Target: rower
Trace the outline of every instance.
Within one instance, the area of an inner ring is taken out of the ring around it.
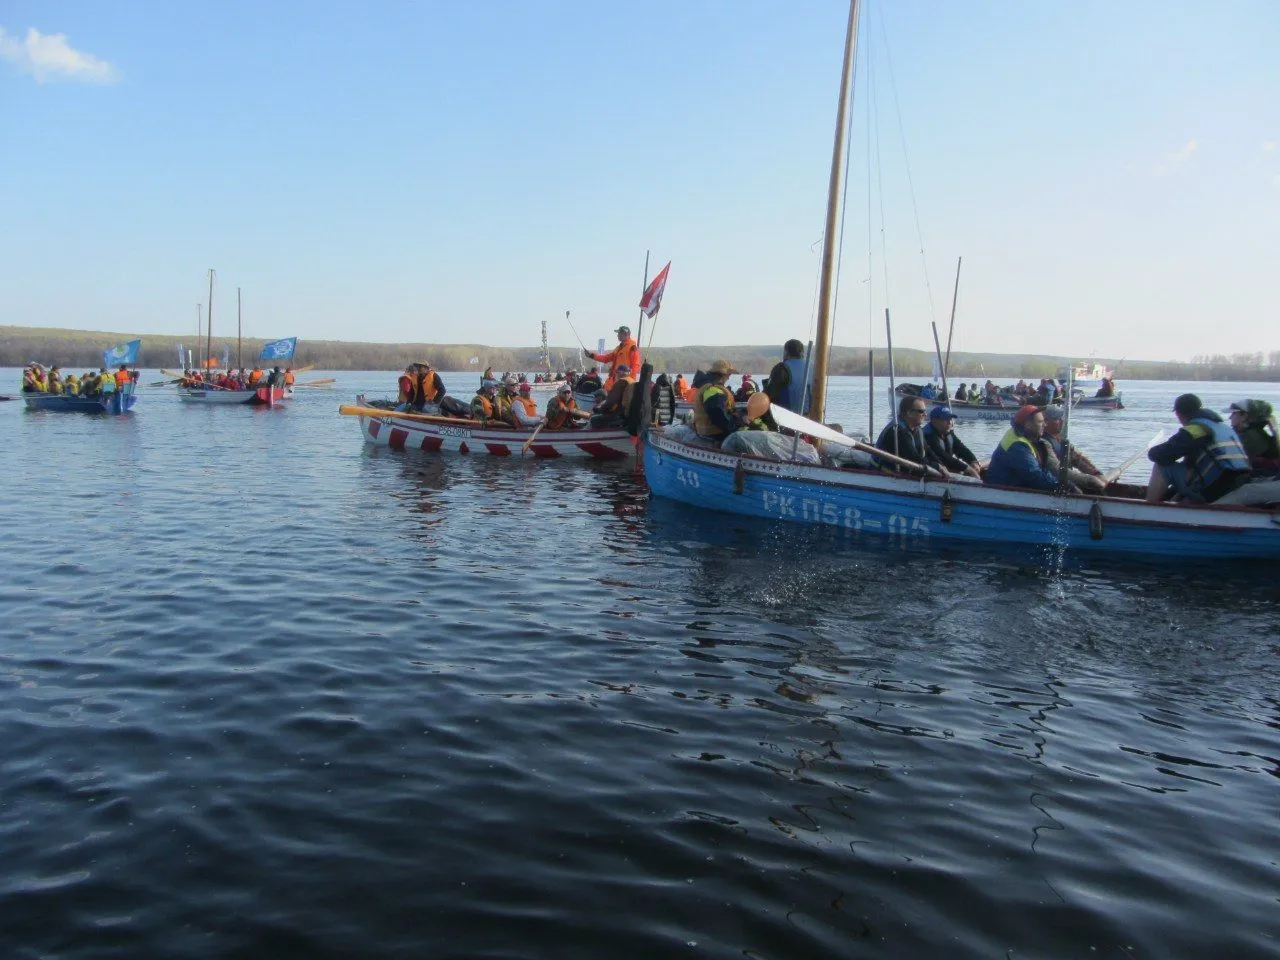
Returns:
[[[990,484],[1041,490],[1055,490],[1058,485],[1058,464],[1050,459],[1050,450],[1039,442],[1044,433],[1044,416],[1039,406],[1028,404],[1021,407],[1011,420],[1011,426],[992,455],[984,481]]]
[[[62,392],[62,378],[58,367],[55,365],[50,368],[46,382],[46,392],[56,394]]]
[[[519,384],[518,395],[513,399],[511,408],[515,427],[535,427],[545,422],[545,418],[539,416],[536,402],[531,397],[532,388],[529,382],[523,382]]]
[[[472,418],[482,422],[496,419],[497,407],[495,401],[495,396],[497,388],[495,381],[485,378],[482,382],[471,402],[470,409]]]
[[[885,426],[876,442],[877,448],[901,458],[926,466],[939,467],[937,459],[925,443],[922,428],[929,408],[924,400],[917,396],[905,396],[899,400],[897,417]],[[880,468],[888,472],[906,472],[906,468],[886,460],[880,460]]]
[[[1271,404],[1262,400],[1246,399],[1234,402],[1227,408],[1231,425],[1249,458],[1251,473],[1246,483],[1218,499],[1216,503],[1258,506],[1280,502],[1280,448]]]
[[[495,418],[514,426],[515,420],[512,408],[514,402],[518,395],[518,382],[512,375],[507,375],[504,379],[495,401],[496,408]]]
[[[293,368],[286,368],[284,375],[284,385],[288,388],[293,387],[296,381],[296,377],[292,369]]]
[[[588,418],[588,414],[579,409],[574,398],[574,388],[567,383],[560,385],[555,395],[548,401],[546,413],[547,428],[554,430],[571,428],[579,425],[578,420]]]
[[[1082,451],[1071,444],[1067,475],[1068,482],[1083,492],[1100,493],[1105,490],[1106,484],[1102,477],[1102,473]],[[1045,426],[1042,441],[1048,445],[1054,456],[1061,464],[1065,451],[1065,444],[1061,437],[1065,414],[1064,406],[1053,404],[1043,408]]]
[[[923,429],[923,436],[926,448],[933,456],[936,462],[947,471],[962,473],[980,479],[981,474],[978,468],[976,457],[954,432],[953,425],[955,415],[951,409],[944,405],[936,405],[929,412],[929,421]]]
[[[403,411],[408,409],[413,397],[416,374],[414,364],[409,364],[397,380],[398,393],[396,409]]]
[[[624,363],[616,366],[617,378],[603,400],[597,404],[593,410],[592,425],[599,427],[621,426],[629,409],[636,381],[629,365]]]
[[[603,389],[603,385],[598,374],[598,369],[594,367],[577,379],[573,386],[576,393],[593,394],[598,390]]]
[[[1246,482],[1250,472],[1249,458],[1236,435],[1217,413],[1204,407],[1198,395],[1187,393],[1176,398],[1173,410],[1182,427],[1171,439],[1148,449],[1148,456],[1153,465],[1146,496],[1147,503],[1162,503],[1171,489],[1176,498],[1197,503],[1213,503]]]
[[[740,402],[745,402],[750,399],[751,395],[757,392],[757,388],[750,374],[743,373],[742,378],[741,385],[735,393],[735,401]]]
[[[123,392],[133,379],[126,364],[120,364],[118,369],[115,374],[114,378],[117,390]]]

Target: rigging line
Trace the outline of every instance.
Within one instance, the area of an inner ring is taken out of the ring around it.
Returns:
[[[841,207],[834,281],[830,319],[830,336],[828,348],[828,361],[835,339],[836,320],[838,313],[839,296],[842,267],[849,182],[849,170],[852,151],[852,137],[847,137],[845,145],[846,149],[841,197]],[[856,102],[858,51],[855,47],[850,79],[849,101],[847,105],[847,114],[851,116]],[[827,364],[827,386],[830,387],[831,363]]]
[[[879,22],[885,58],[903,155],[905,171],[912,205],[926,291],[929,303],[931,320],[936,320],[936,310],[928,270],[925,249],[913,180],[905,136],[889,45],[883,16]]]

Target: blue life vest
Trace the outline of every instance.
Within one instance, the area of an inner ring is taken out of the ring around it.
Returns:
[[[1212,437],[1209,441],[1201,447],[1190,466],[1193,475],[1198,478],[1201,489],[1209,488],[1226,473],[1249,473],[1251,468],[1248,456],[1232,428],[1223,422],[1204,418],[1193,418],[1184,428],[1195,438]]]
[[[794,412],[803,415],[807,413],[808,407],[808,384],[805,379],[805,369],[806,363],[804,358],[790,358],[783,361],[790,374],[790,383],[779,399],[784,407]]]

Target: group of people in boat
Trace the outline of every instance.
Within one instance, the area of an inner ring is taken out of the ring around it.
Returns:
[[[22,393],[56,394],[75,396],[94,397],[130,389],[139,377],[138,370],[130,370],[124,363],[113,373],[104,366],[97,371],[87,371],[80,375],[69,373],[64,376],[56,364],[46,370],[41,364],[32,362],[23,371]]]
[[[292,387],[296,381],[296,376],[292,368],[283,369],[277,366],[266,372],[260,367],[256,366],[250,370],[241,367],[238,371],[231,370],[202,372],[198,370],[184,370],[179,382],[180,387],[188,389],[202,389],[211,387],[227,390],[252,390],[262,386],[279,387]]]
[[[1177,502],[1249,505],[1280,502],[1280,444],[1271,404],[1246,398],[1229,406],[1230,425],[1217,413],[1205,407],[1197,395],[1188,393],[1176,398],[1173,411],[1182,427],[1168,440],[1149,449],[1147,455],[1153,466],[1145,497],[1148,503]],[[959,441],[951,426],[955,416],[949,407],[937,405],[930,409],[921,397],[903,397],[895,420],[884,429],[876,443],[877,448],[909,462],[943,473],[966,473],[989,484],[1037,490],[1100,493],[1108,487],[1107,480],[1083,451],[1064,443],[1061,435],[1065,411],[1059,406],[1022,405],[1012,417],[1010,426],[993,452],[984,473],[972,452]],[[883,469],[900,470],[911,468],[890,463]]]

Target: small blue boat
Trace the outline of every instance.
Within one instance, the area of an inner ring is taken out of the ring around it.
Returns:
[[[28,409],[50,411],[120,415],[131,411],[137,402],[137,395],[131,384],[124,389],[100,395],[89,396],[42,393],[23,393],[22,397]]]

